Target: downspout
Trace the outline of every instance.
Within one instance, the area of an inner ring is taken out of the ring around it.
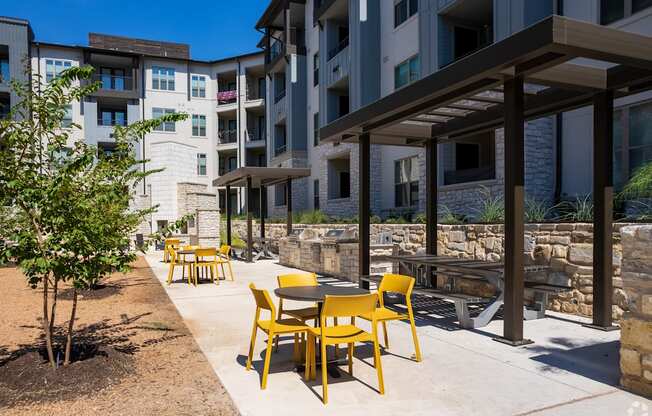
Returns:
[[[141,70],[141,98],[142,102],[141,107],[141,120],[144,121],[145,119],[145,90],[146,86],[145,81],[145,70],[144,59],[141,55],[140,61],[139,59]],[[142,167],[143,175],[146,171],[146,152],[145,139],[146,135],[144,133],[141,139],[142,155]],[[147,178],[145,175],[143,178],[143,195],[147,195]]]
[[[240,58],[236,58],[237,66],[236,84],[237,92],[237,116],[236,121],[237,135],[240,136],[241,128],[241,88],[240,81],[241,63]],[[245,146],[244,141],[242,137],[240,137],[240,141],[238,144],[238,158],[243,167],[246,165],[246,161],[243,161],[244,147]],[[242,193],[240,188],[237,189],[240,193],[240,209],[245,206],[242,203]],[[247,198],[249,195],[247,193]]]

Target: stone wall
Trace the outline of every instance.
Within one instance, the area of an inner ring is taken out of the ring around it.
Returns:
[[[220,243],[220,216],[217,195],[213,193],[206,192],[207,186],[202,184],[189,183],[179,183],[177,186],[177,202],[179,217],[189,214],[195,215],[187,224],[187,232],[190,243],[208,247],[218,247]]]
[[[639,394],[652,397],[652,225],[626,227],[621,230],[623,255],[622,264],[622,278],[625,291],[629,300],[629,311],[625,314],[621,323],[621,349],[620,353],[621,383],[625,388]]]
[[[592,316],[593,293],[592,278],[592,256],[593,228],[592,224],[579,223],[575,224],[562,223],[558,224],[526,224],[525,249],[525,264],[537,264],[549,266],[549,270],[543,278],[549,283],[572,286],[572,291],[551,298],[549,307],[553,310],[586,316]],[[450,256],[474,258],[497,262],[503,258],[504,229],[502,225],[470,225],[439,225],[438,242],[438,254]],[[389,237],[390,243],[398,245],[398,254],[413,254],[425,248],[425,225],[419,224],[396,225],[392,224],[371,224],[371,243],[382,243],[381,236]],[[616,224],[613,239],[614,246],[613,311],[613,318],[619,320],[627,309],[629,301],[620,276],[620,267],[622,254],[620,230],[625,224]],[[345,228],[358,225],[344,224],[329,224],[307,225],[295,224],[294,228],[309,228],[315,232],[316,237],[323,236],[328,230]],[[286,235],[285,224],[266,224],[266,236],[275,240],[279,240]],[[486,295],[489,288],[483,285],[474,286],[472,282],[467,285],[469,293]],[[242,236],[246,234],[246,222],[234,221],[233,226],[234,232]],[[260,228],[254,225],[254,234],[258,234]],[[278,243],[272,243],[273,249],[278,251]]]

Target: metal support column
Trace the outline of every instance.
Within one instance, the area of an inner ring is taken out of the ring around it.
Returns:
[[[252,224],[253,216],[253,206],[252,201],[253,197],[252,178],[247,176],[246,194],[246,198],[247,222],[247,262],[252,262],[253,240]]]
[[[494,339],[515,347],[533,342],[523,338],[524,300],[524,81],[520,75],[505,82],[504,89],[505,124],[504,128],[505,156],[505,240],[504,247],[505,251],[504,260],[504,326],[503,337]]]
[[[424,193],[426,200],[426,254],[433,255],[437,255],[437,230],[438,208],[438,191],[437,187],[438,183],[437,174],[437,141],[433,139],[426,143],[426,188]],[[433,270],[429,266],[426,270],[427,275],[431,282],[433,287],[437,287],[437,278],[435,274],[433,277]]]
[[[370,273],[370,135],[366,133],[359,136],[359,232],[359,276],[368,276]],[[362,286],[368,289],[369,282]]]
[[[267,205],[267,189],[262,184],[259,189],[260,193],[260,235],[261,239],[265,239],[265,221]]]
[[[286,189],[287,202],[286,200],[287,208],[287,236],[291,236],[292,232],[293,221],[292,217],[293,213],[292,212],[292,180],[288,178],[287,182]]]
[[[613,245],[612,241],[613,223],[613,91],[603,91],[594,96],[594,133],[593,146],[594,152],[593,175],[594,227],[593,250],[593,321],[590,327],[603,330],[614,330],[619,328],[612,324],[613,268]]]
[[[229,246],[233,245],[232,244],[232,238],[231,221],[232,209],[231,205],[230,192],[231,188],[227,184],[226,189],[226,198],[225,202],[226,208],[226,238],[227,242],[225,243]]]

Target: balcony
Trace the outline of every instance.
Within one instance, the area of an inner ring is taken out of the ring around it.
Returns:
[[[227,144],[236,143],[237,141],[238,136],[237,131],[236,129],[233,129],[229,130],[219,130],[218,133],[218,144]]]
[[[97,125],[100,126],[110,127],[115,126],[126,126],[127,122],[126,117],[117,115],[109,116],[102,116],[98,117],[97,121]]]
[[[336,46],[328,51],[328,60],[331,60],[343,50],[349,46],[349,37],[347,36],[341,40]]]
[[[286,144],[282,144],[275,147],[274,152],[274,156],[277,157],[287,152],[287,146]]]
[[[347,47],[341,50],[327,62],[325,70],[325,85],[330,88],[349,76],[350,72],[350,49]]]
[[[104,90],[117,91],[130,91],[134,89],[134,85],[133,78],[129,76],[118,76],[102,74],[94,74],[91,79],[95,82],[100,82],[100,89]]]
[[[277,104],[286,97],[286,90],[282,90],[275,95],[274,99],[274,103]]]
[[[237,99],[237,90],[228,90],[226,91],[219,91],[217,94],[218,105],[225,105],[232,104],[236,103]]]

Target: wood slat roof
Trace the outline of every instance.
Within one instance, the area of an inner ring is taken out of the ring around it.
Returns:
[[[526,82],[524,97],[526,119],[534,119],[591,104],[595,92],[612,89],[618,97],[652,89],[652,38],[650,37],[554,15],[547,18],[505,39],[486,47],[370,104],[334,121],[320,129],[321,143],[356,142],[358,134],[369,133],[373,144],[421,146],[428,140],[447,141],[476,133],[501,127],[503,123],[504,109],[502,88],[505,80],[520,75]]]
[[[253,187],[268,186],[296,179],[310,176],[310,168],[290,168],[268,167],[240,167],[218,178],[213,180],[213,186],[221,186],[246,187],[247,183],[247,178],[251,177]]]

